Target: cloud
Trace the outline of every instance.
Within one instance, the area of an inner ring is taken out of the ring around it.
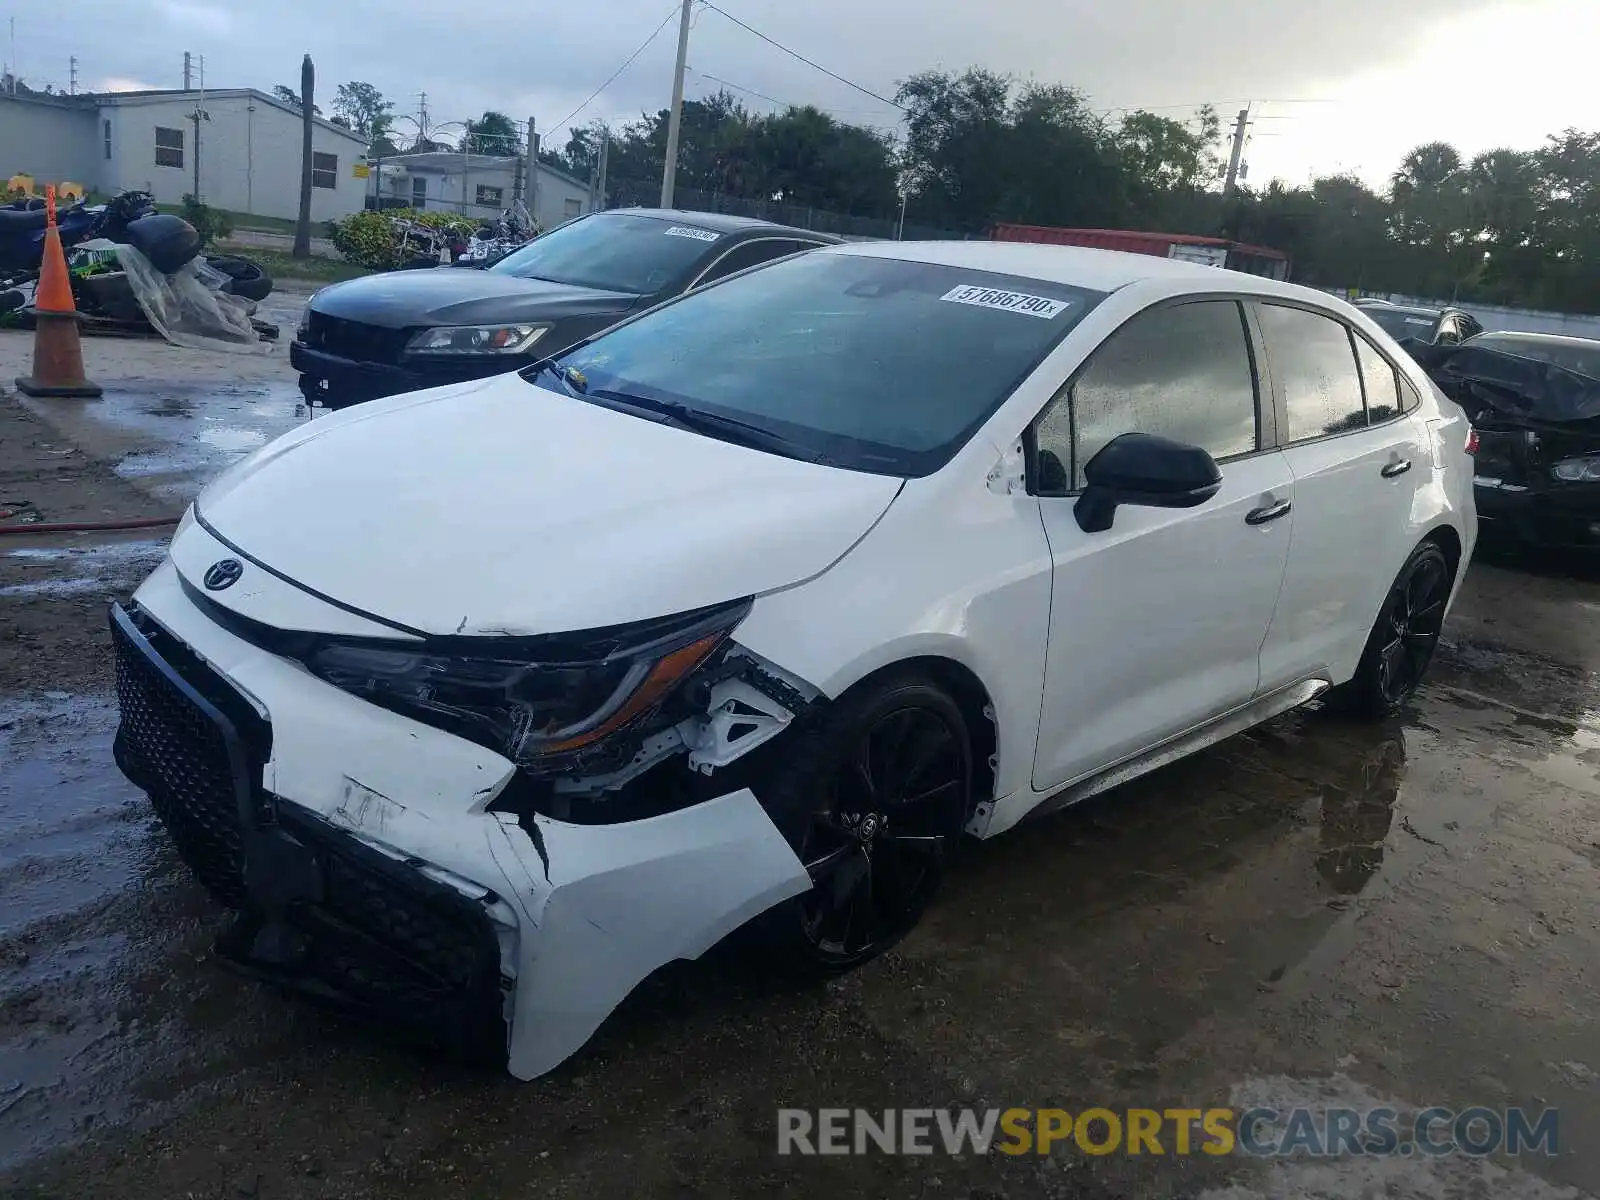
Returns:
[[[157,0],[155,8],[170,24],[182,27],[196,34],[219,36],[230,34],[235,24],[227,11],[206,4],[189,2],[185,0]]]
[[[122,92],[154,90],[158,85],[137,79],[113,76],[103,78],[99,81],[94,90],[105,92]]]
[[[1019,77],[1078,86],[1101,109],[1140,105],[1182,118],[1189,106],[1214,101],[1228,117],[1246,101],[1335,99],[1339,105],[1266,104],[1263,114],[1290,118],[1258,124],[1250,180],[1348,167],[1381,178],[1393,148],[1442,136],[1472,149],[1485,116],[1464,117],[1460,94],[1481,94],[1511,120],[1496,125],[1495,139],[1532,146],[1561,125],[1600,126],[1600,91],[1561,103],[1498,105],[1497,96],[1544,93],[1541,54],[1503,54],[1492,30],[1521,23],[1543,35],[1573,26],[1594,0],[1347,0],[1337,6],[1302,0],[986,0],[981,6],[955,0],[715,0],[763,33],[884,96],[917,70],[983,65]],[[432,121],[461,120],[492,108],[537,120],[548,144],[566,139],[556,124],[597,88],[672,10],[673,0],[605,0],[603,16],[594,4],[539,6],[537,26],[529,26],[527,0],[476,0],[469,18],[436,0],[277,0],[271,5],[221,6],[223,0],[155,0],[156,22],[128,0],[79,0],[69,34],[46,26],[29,33],[30,52],[54,62],[76,54],[85,73],[177,86],[183,49],[205,56],[208,87],[298,85],[301,54],[309,50],[317,66],[317,98],[324,108],[340,81],[367,79],[405,111],[415,113],[423,91]],[[806,66],[703,7],[693,19],[686,94],[701,96],[722,86],[707,75],[786,102],[819,104],[847,120],[893,129],[899,112]],[[667,104],[677,23],[671,20],[639,58],[578,118],[623,121]],[[772,104],[745,92],[749,107],[768,111]],[[1478,86],[1492,64],[1494,87]]]

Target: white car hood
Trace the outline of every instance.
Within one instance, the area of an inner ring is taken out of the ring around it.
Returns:
[[[196,501],[201,521],[253,563],[344,606],[428,634],[535,634],[606,626],[684,611],[790,585],[827,569],[870,529],[899,491],[899,479],[819,466],[719,441],[561,395],[512,374],[369,403],[314,421],[274,442],[219,477]]]

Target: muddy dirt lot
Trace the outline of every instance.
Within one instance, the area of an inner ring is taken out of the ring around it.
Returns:
[[[1600,1192],[1600,902],[1600,572],[1576,563],[1477,562],[1427,686],[1405,718],[1381,728],[1348,725],[1315,711],[1294,714],[1072,811],[971,849],[924,925],[891,956],[825,987],[782,988],[723,952],[650,979],[576,1059],[531,1085],[465,1069],[221,971],[208,954],[220,914],[178,863],[141,796],[116,773],[104,604],[130,590],[163,552],[160,532],[113,537],[0,537],[0,1195],[59,1197],[428,1197],[773,1194],[784,1196],[1477,1196],[1549,1198]],[[1560,1154],[1498,1161],[1411,1156],[1284,1160],[1164,1156],[779,1158],[777,1107],[1248,1107],[1254,1104],[1559,1109]],[[246,359],[121,343],[88,347],[106,399],[49,406],[0,397],[0,500],[30,499],[50,521],[173,513],[221,464],[307,417],[281,354]],[[0,382],[18,373],[26,339],[0,334]]]

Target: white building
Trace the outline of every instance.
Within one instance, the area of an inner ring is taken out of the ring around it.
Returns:
[[[31,175],[40,185],[70,180],[107,195],[134,188],[151,191],[158,203],[175,204],[196,190],[204,203],[229,210],[288,219],[298,217],[302,132],[301,114],[292,106],[253,88],[211,91],[160,90],[79,96],[0,96],[0,180],[19,173]],[[362,209],[367,183],[354,172],[366,152],[364,138],[321,118],[314,118],[312,216],[316,222],[343,216]]]
[[[428,151],[386,157],[373,163],[371,183],[374,195],[381,196],[388,205],[399,201],[412,208],[450,211],[481,219],[492,219],[511,206],[522,191],[526,160],[515,156],[487,156],[448,151]],[[590,184],[540,162],[532,215],[545,230],[586,212],[590,206]]]

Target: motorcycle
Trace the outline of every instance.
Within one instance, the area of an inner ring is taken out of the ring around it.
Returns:
[[[147,304],[151,296],[185,271],[196,298],[207,292],[236,297],[242,304],[234,325],[239,332],[249,323],[262,338],[276,337],[277,329],[266,322],[247,322],[255,304],[272,292],[273,279],[257,262],[235,255],[200,255],[201,239],[192,225],[178,216],[158,213],[148,192],[127,192],[100,206],[75,205],[57,213],[75,302],[88,326],[131,332],[150,329]],[[0,325],[26,325],[42,258],[45,214],[42,207],[16,205],[0,211]],[[118,252],[119,245],[130,247],[144,264],[142,289],[137,289]],[[7,240],[8,222],[16,237]],[[9,217],[13,211],[26,220]]]
[[[491,266],[523,246],[536,235],[531,220],[527,219],[525,209],[520,211],[508,209],[495,221],[485,222],[459,251],[452,249],[452,265],[483,269]]]
[[[105,205],[89,205],[82,201],[57,209],[57,227],[64,249],[98,237],[125,242],[127,228],[133,222],[156,212],[153,199],[147,192],[124,192]],[[44,200],[25,199],[0,208],[0,271],[9,274],[38,270],[42,260],[47,215]]]

